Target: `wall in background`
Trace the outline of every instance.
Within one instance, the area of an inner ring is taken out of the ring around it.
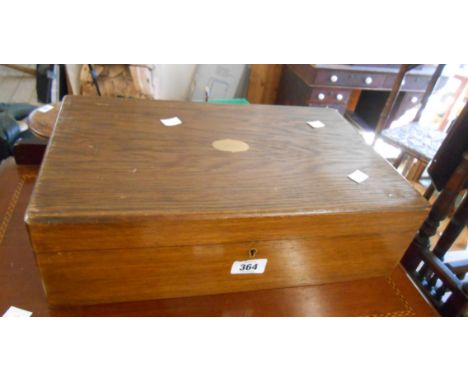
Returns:
[[[69,81],[70,84],[73,92],[73,95],[77,95],[79,94],[80,86],[80,73],[82,64],[65,64]]]
[[[171,100],[188,100],[191,94],[192,83],[196,68],[196,64],[156,64],[153,73],[153,79],[158,85],[158,99]]]

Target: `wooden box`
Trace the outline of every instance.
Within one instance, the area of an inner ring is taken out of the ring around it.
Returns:
[[[351,125],[336,111],[324,108],[193,103],[115,99],[95,97],[65,97],[25,218],[49,302],[53,305],[89,304],[223,293],[334,282],[387,275],[395,267],[427,212],[427,204],[388,163],[367,146]],[[231,274],[234,262],[253,260],[266,263],[263,274]],[[241,141],[239,152],[222,151],[214,147],[213,142],[225,139]],[[370,176],[364,183],[357,184],[346,176],[358,169]],[[180,117],[181,125],[166,128],[159,119]],[[306,122],[319,119],[326,127],[314,130]]]

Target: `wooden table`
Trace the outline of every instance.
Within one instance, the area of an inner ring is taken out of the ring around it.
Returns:
[[[400,266],[397,267],[390,278],[377,278],[309,287],[300,287],[199,297],[169,299],[153,301],[67,308],[54,308],[48,307],[24,223],[24,214],[38,171],[37,167],[16,166],[11,157],[0,165],[0,254],[0,313],[5,312],[11,305],[34,312],[32,316],[279,316],[435,316],[436,312],[419,293]]]

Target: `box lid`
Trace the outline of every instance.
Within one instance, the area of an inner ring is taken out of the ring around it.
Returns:
[[[288,237],[289,217],[299,224],[312,217],[328,215],[360,214],[426,210],[427,204],[391,166],[366,145],[352,126],[335,110],[323,108],[252,105],[231,105],[68,96],[64,100],[27,212],[26,219],[34,242],[63,233],[67,238],[63,244],[43,243],[42,250],[55,250],[63,247],[81,248],[96,245],[107,247],[127,245],[145,246],[187,244],[262,238]],[[241,141],[248,145],[248,150],[239,152],[219,151],[212,142],[226,139]],[[358,169],[370,176],[363,184],[357,184],[346,176]],[[183,123],[177,126],[165,127],[159,119],[178,117]],[[320,120],[326,126],[319,129],[311,128],[306,122]],[[97,236],[98,243],[82,243],[87,234]],[[251,222],[250,228],[243,233],[245,222]],[[66,229],[81,224],[80,236],[75,228]],[[283,228],[275,230],[275,221]],[[274,232],[257,235],[267,229]],[[299,235],[307,234],[301,227]]]

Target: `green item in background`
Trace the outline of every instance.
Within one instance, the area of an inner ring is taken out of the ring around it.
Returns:
[[[208,102],[211,103],[218,103],[229,104],[246,105],[250,104],[247,99],[243,98],[236,98],[232,99],[209,99]]]

